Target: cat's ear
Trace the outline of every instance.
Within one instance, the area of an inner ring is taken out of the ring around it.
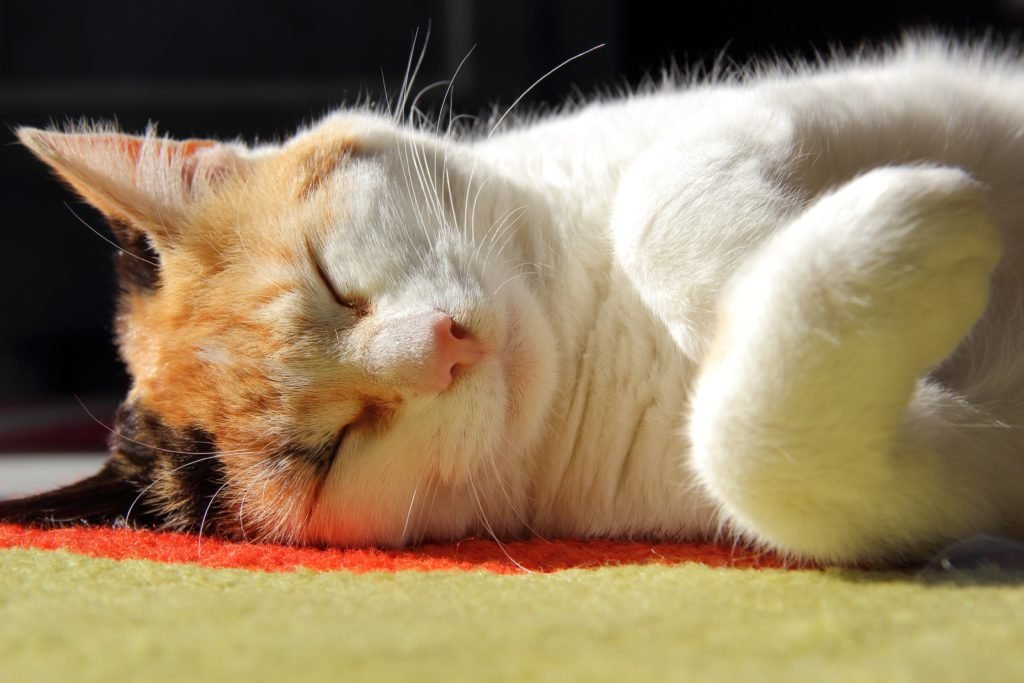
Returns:
[[[115,462],[109,461],[99,472],[86,479],[51,491],[13,500],[0,500],[0,522],[27,524],[49,527],[82,524],[109,524],[123,518],[139,494],[138,486],[130,482]]]
[[[22,127],[17,132],[20,141],[46,163],[84,198],[110,219],[112,223],[140,230],[149,236],[157,250],[173,244],[188,221],[189,211],[209,193],[225,182],[245,174],[248,167],[240,147],[207,140],[177,141],[157,136],[152,129],[143,136],[132,136],[114,132],[95,130],[61,132]]]

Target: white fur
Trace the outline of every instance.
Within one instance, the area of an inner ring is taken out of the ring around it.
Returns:
[[[507,380],[518,359],[511,351],[469,378],[459,396],[440,395],[401,440],[422,445],[427,434],[440,461],[453,454],[490,497],[474,504],[495,533],[696,538],[727,528],[795,556],[831,561],[878,561],[917,556],[951,540],[977,533],[1013,533],[1024,528],[1021,293],[1024,216],[1024,74],[1015,62],[922,44],[887,58],[608,100],[483,139],[461,141],[405,131],[377,135],[382,185],[368,193],[398,219],[387,231],[389,259],[398,251],[411,272],[441,274],[450,269],[478,272],[487,285],[467,294],[458,277],[412,280],[402,288],[427,307],[468,311],[481,335],[498,340],[512,305],[529,312],[518,321],[523,346],[539,364]],[[456,536],[472,528],[465,500],[437,499],[413,522],[422,536]],[[421,478],[415,476],[373,504],[406,530]],[[520,210],[512,241],[484,267],[477,245],[492,246],[489,229]],[[521,395],[544,413],[517,422],[497,395]],[[455,422],[466,416],[480,433],[449,435],[431,420]],[[341,113],[323,125],[378,125]],[[523,263],[532,274],[491,295]],[[426,253],[439,260],[427,269],[412,263]]]

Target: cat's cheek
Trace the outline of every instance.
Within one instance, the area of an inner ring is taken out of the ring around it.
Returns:
[[[472,533],[477,516],[472,500],[468,496],[452,494],[458,487],[440,480],[437,471],[440,445],[436,436],[427,441],[416,440],[415,434],[426,426],[406,423],[380,438],[341,448],[334,464],[324,478],[319,494],[310,509],[303,534],[304,542],[340,546],[362,546],[369,545],[399,547],[425,538],[454,539]]]
[[[440,394],[414,396],[404,401],[384,430],[358,430],[342,443],[311,507],[303,535],[307,542],[337,545],[377,545],[400,546],[422,537],[453,539],[474,532],[477,515],[472,497],[453,493],[465,490],[470,479],[486,481],[501,458],[500,448],[508,439],[505,417],[508,411],[508,393],[497,358],[489,358],[458,379],[452,387]],[[415,507],[419,498],[429,501],[428,510]]]
[[[329,470],[325,473],[319,492],[310,509],[304,532],[306,542],[341,546],[383,543],[394,534],[399,501],[412,479],[410,469],[407,463],[408,455],[395,443],[395,439],[386,437],[370,440],[363,436],[353,436],[341,445]]]
[[[504,349],[498,358],[508,394],[508,409],[506,420],[511,442],[519,447],[520,452],[531,448],[541,438],[557,384],[557,366],[558,346],[551,328],[540,312],[539,306],[533,301],[528,300],[510,307],[507,342]]]

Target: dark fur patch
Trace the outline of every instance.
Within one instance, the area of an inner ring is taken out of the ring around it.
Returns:
[[[394,418],[395,411],[394,406],[391,402],[377,400],[370,398],[365,398],[361,410],[359,414],[352,424],[357,427],[365,429],[371,429],[378,432],[386,430]]]
[[[286,463],[292,461],[312,465],[315,473],[319,475],[326,473],[333,461],[336,452],[344,435],[345,430],[341,430],[335,438],[327,440],[312,446],[296,442],[287,443],[281,447],[276,456],[277,462]]]
[[[125,290],[134,290],[151,291],[156,289],[160,282],[160,274],[159,270],[160,256],[153,248],[148,237],[142,232],[121,221],[114,219],[108,219],[108,224],[122,250],[115,253],[115,266],[120,286]]]
[[[0,520],[7,522],[53,527],[75,524],[111,524],[122,518],[138,494],[136,488],[122,476],[116,465],[108,461],[98,473],[84,480],[55,490],[24,498],[0,502]]]
[[[110,440],[111,456],[96,475],[75,484],[37,495],[10,501],[0,501],[0,521],[53,526],[78,523],[95,524],[122,523],[183,531],[204,529],[217,530],[220,521],[229,516],[214,498],[225,480],[213,437],[199,428],[175,429],[167,426],[154,413],[127,401],[118,410],[114,432]]]
[[[147,486],[154,484],[140,499],[136,507],[157,518],[161,527],[183,530],[198,530],[204,519],[206,527],[214,526],[225,511],[213,501],[224,482],[224,470],[212,435],[196,427],[177,429],[169,427],[154,413],[127,401],[118,409],[114,432],[110,440],[112,460],[118,460],[127,477],[141,484],[140,491]]]

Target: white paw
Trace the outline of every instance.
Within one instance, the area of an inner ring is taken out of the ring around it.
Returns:
[[[983,188],[959,169],[899,167],[875,170],[850,182],[812,206],[760,257],[760,263],[730,299],[730,307],[744,308],[743,298],[760,289],[758,296],[782,323],[811,329],[842,344],[869,345],[875,349],[862,349],[879,362],[904,366],[915,375],[943,360],[968,332],[987,305],[991,273],[1000,257],[999,236],[986,207]]]
[[[889,460],[911,396],[921,375],[946,357],[966,335],[987,304],[991,272],[1000,256],[999,237],[985,206],[982,188],[960,171],[928,168],[895,168],[870,172],[816,202],[775,237],[738,277],[725,300],[714,346],[696,386],[690,423],[693,468],[736,527],[756,538],[802,556],[844,560],[866,557],[892,521],[905,522],[893,489],[895,465]],[[917,490],[928,488],[917,471]]]
[[[879,342],[897,345],[892,351],[910,353],[921,371],[939,362],[957,346],[986,308],[989,295],[991,273],[1000,257],[1000,239],[986,206],[983,188],[960,170],[940,168],[901,168],[877,170],[856,180],[845,189],[856,215],[845,232],[850,236],[848,270],[844,273],[841,265],[835,276],[847,277],[856,313],[868,333],[875,329]],[[849,235],[859,227],[863,232]]]

